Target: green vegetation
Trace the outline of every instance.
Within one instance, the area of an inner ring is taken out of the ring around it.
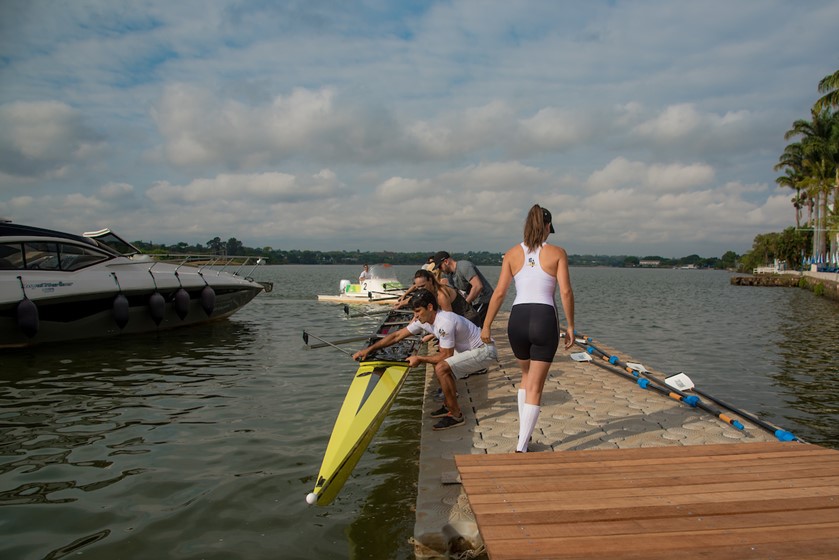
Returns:
[[[803,228],[812,231],[811,245],[806,252],[806,256],[827,255],[829,240],[831,254],[837,251],[837,237],[839,233],[839,110],[839,70],[825,77],[818,83],[818,92],[825,94],[816,101],[811,110],[811,118],[796,120],[785,136],[785,140],[798,139],[787,145],[774,169],[784,171],[784,175],[776,179],[776,184],[796,190],[791,200],[795,213],[795,229]],[[802,226],[802,213],[806,208],[807,218]]]
[[[202,245],[192,245],[182,242],[172,245],[163,245],[140,241],[131,242],[144,252],[151,254],[200,254],[215,255],[220,254],[244,256],[259,256],[267,258],[269,264],[341,264],[384,263],[408,265],[422,265],[434,251],[422,252],[392,252],[336,251],[280,250],[271,247],[253,248],[244,246],[242,242],[233,237],[225,242],[217,237]],[[694,254],[678,259],[670,259],[658,256],[647,256],[640,258],[636,256],[576,255],[569,255],[569,265],[574,266],[622,267],[650,267],[669,268],[690,266],[701,268],[734,269],[739,255],[729,250],[720,258],[704,258]],[[501,264],[503,253],[483,252],[452,253],[454,258],[468,260],[478,265],[496,266]],[[654,265],[642,263],[658,262]]]
[[[743,255],[739,264],[739,271],[750,272],[755,268],[772,263],[776,258],[780,261],[785,261],[789,269],[799,269],[803,263],[803,256],[808,255],[812,242],[813,232],[797,229],[793,227],[788,227],[781,233],[774,233],[760,234],[755,237],[752,250]]]

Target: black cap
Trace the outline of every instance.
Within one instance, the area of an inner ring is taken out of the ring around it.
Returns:
[[[439,268],[442,262],[447,259],[451,258],[450,254],[445,251],[439,251],[433,256],[433,260],[435,264],[435,266]]]
[[[550,224],[550,233],[555,233],[554,226],[553,228],[552,221],[552,216],[549,210],[548,210],[543,207],[542,209],[543,213],[543,219],[544,223],[549,224]]]

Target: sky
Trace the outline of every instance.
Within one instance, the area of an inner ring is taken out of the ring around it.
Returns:
[[[573,254],[718,257],[730,250],[744,254],[758,235],[795,225],[791,190],[777,187],[774,167],[787,142],[783,136],[795,120],[809,118],[819,79],[839,69],[839,1],[756,0],[518,1],[226,1],[1,0],[0,5],[0,219],[76,233],[108,227],[127,239],[169,244],[235,238],[248,247],[313,250],[501,252],[520,241],[527,209],[538,203],[552,211],[556,232],[549,240]]]

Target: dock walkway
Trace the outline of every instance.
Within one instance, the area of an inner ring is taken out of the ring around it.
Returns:
[[[594,364],[571,361],[567,352],[560,350],[550,370],[543,394],[542,409],[529,449],[535,452],[553,452],[571,450],[616,449],[777,441],[770,433],[745,421],[746,430],[740,431],[709,414],[638,386]],[[476,521],[458,474],[455,455],[514,453],[518,432],[518,420],[516,398],[519,369],[506,338],[506,314],[497,319],[495,332],[500,362],[487,373],[458,381],[461,407],[466,415],[466,425],[439,432],[431,430],[434,422],[428,415],[441,404],[434,397],[438,387],[432,368],[427,368],[421,434],[420,466],[414,535],[414,549],[416,558],[460,558],[481,557],[484,546]],[[629,360],[633,358],[598,343],[599,348],[617,353]]]

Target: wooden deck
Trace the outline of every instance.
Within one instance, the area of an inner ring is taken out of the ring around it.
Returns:
[[[839,559],[839,451],[798,443],[741,443],[545,453],[456,455],[455,459],[490,560],[502,560],[594,558],[623,559],[707,558],[722,559],[812,558]]]

